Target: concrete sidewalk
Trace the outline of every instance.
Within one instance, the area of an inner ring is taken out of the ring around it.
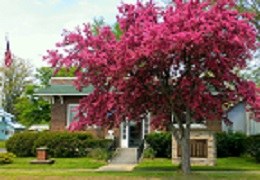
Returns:
[[[133,171],[133,170],[136,166],[138,164],[110,164],[103,166],[95,170],[96,172],[107,171],[113,171],[118,172],[116,171],[120,172],[120,171],[124,172],[128,172]]]
[[[8,151],[4,148],[0,148],[0,153],[6,153]]]

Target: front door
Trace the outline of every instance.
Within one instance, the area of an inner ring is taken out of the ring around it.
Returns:
[[[142,124],[139,122],[130,122],[129,125],[129,147],[138,147],[140,145],[142,138]]]
[[[146,134],[148,134],[150,130],[150,125],[149,116],[148,116],[141,122],[130,121],[126,120],[122,122],[121,121],[120,130],[120,147],[123,148],[134,147],[138,147],[144,138]]]
[[[120,133],[120,142],[121,148],[128,148],[129,144],[129,123],[126,119],[126,121],[121,122]]]

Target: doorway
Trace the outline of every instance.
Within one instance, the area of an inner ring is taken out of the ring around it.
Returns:
[[[140,144],[142,140],[142,124],[141,122],[125,121],[121,123],[120,130],[121,133],[120,138],[121,140],[120,144],[122,148],[134,147],[138,147]]]

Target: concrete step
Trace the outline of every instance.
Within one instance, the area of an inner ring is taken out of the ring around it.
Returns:
[[[138,154],[137,152],[137,148],[118,148],[115,155],[112,159],[110,163],[113,164],[134,164],[138,163],[138,159],[137,158]]]

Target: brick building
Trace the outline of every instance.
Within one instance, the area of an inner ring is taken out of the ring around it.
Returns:
[[[87,95],[93,91],[93,87],[83,88],[80,93],[73,85],[74,78],[70,77],[53,77],[50,81],[50,86],[39,90],[35,95],[39,96],[43,96],[51,102],[51,114],[50,131],[63,131],[67,129],[71,122],[75,120],[75,116],[76,114],[75,109],[78,105],[79,101],[82,97]],[[149,117],[148,117],[140,123],[130,122],[122,122],[119,128],[112,129],[108,129],[105,127],[98,127],[94,126],[86,128],[86,131],[91,133],[98,137],[103,138],[110,136],[114,136],[118,139],[119,147],[133,147],[137,146],[144,138],[145,134],[150,133],[150,128]]]
[[[53,77],[50,81],[50,86],[40,90],[35,95],[46,97],[51,103],[51,114],[50,131],[62,131],[66,130],[72,121],[77,120],[74,118],[76,114],[75,109],[78,105],[79,101],[82,97],[87,95],[93,91],[93,87],[83,88],[81,92],[77,91],[73,85],[74,78],[68,77]],[[121,123],[120,127],[111,130],[104,127],[98,127],[94,126],[86,128],[86,132],[87,131],[93,134],[98,137],[103,138],[110,136],[114,136],[118,141],[118,146],[122,148],[137,147],[147,134],[155,130],[150,127],[150,115],[148,115],[142,122],[138,123],[129,121],[130,122],[125,121]],[[205,132],[202,136],[196,135],[196,139],[198,139],[200,144],[193,146],[201,149],[202,145],[205,149],[203,158],[209,158],[213,161],[209,163],[214,165],[215,150],[211,148],[212,146],[212,136],[205,136]],[[203,132],[209,131],[213,132],[217,131],[221,131],[221,121],[211,121],[206,123],[206,129],[203,130]],[[178,160],[179,156],[177,152],[178,148],[174,145],[173,152],[173,156],[174,160]],[[196,157],[197,159],[203,157]],[[175,143],[173,140],[173,144]],[[208,148],[206,147],[211,146]]]

